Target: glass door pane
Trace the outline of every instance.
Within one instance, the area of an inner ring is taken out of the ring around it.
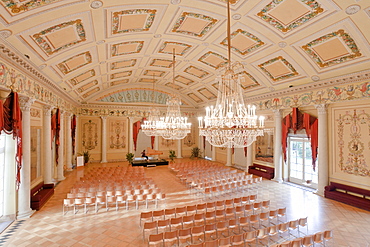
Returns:
[[[317,168],[314,172],[312,165],[312,154],[310,140],[306,138],[290,137],[288,146],[289,154],[288,160],[289,168],[289,181],[295,183],[313,187],[313,188],[317,188],[318,179]]]

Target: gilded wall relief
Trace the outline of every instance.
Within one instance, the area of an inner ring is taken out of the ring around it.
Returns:
[[[93,150],[98,144],[98,127],[97,123],[93,122],[92,120],[88,120],[88,122],[84,123],[82,126],[82,146],[83,146],[85,150]]]
[[[126,147],[126,137],[125,135],[126,131],[125,126],[125,122],[123,121],[115,120],[111,120],[109,124],[109,148],[112,149],[121,149]]]
[[[338,165],[342,172],[359,176],[363,176],[370,177],[370,142],[368,137],[370,134],[370,115],[368,107],[366,110],[361,110],[345,111],[344,114],[339,114],[336,118],[337,125],[336,128],[337,140],[335,144],[337,145],[337,152],[339,156]]]

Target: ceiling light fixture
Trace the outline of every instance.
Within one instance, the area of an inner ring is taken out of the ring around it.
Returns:
[[[144,122],[141,126],[142,132],[148,136],[159,136],[161,135],[161,131],[159,130],[160,118],[160,110],[154,106],[155,102],[155,73],[153,70],[153,88],[152,93],[150,96],[153,104],[149,111],[149,115],[147,120],[144,120]]]
[[[182,117],[180,109],[181,101],[179,95],[173,93],[170,98],[168,98],[166,103],[167,109],[166,115],[164,118],[162,117],[160,122],[161,136],[165,139],[184,139],[187,134],[191,132],[191,123],[187,123],[187,117]],[[173,49],[173,74],[172,83],[174,87],[175,75],[175,49]]]
[[[256,109],[255,105],[246,107],[244,103],[242,88],[241,83],[244,79],[240,73],[244,71],[243,65],[238,62],[231,63],[231,46],[230,23],[230,2],[235,4],[235,0],[227,0],[227,33],[228,61],[217,68],[219,75],[215,78],[218,85],[218,93],[216,105],[206,108],[206,117],[198,117],[199,125],[199,134],[205,137],[208,142],[213,146],[219,147],[236,148],[246,147],[252,144],[258,136],[264,135],[264,117],[258,117],[256,114]]]

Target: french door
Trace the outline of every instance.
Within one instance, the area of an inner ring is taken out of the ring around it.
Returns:
[[[318,177],[318,172],[317,174],[318,166],[314,172],[312,165],[312,153],[310,144],[310,140],[308,138],[296,137],[289,137],[289,143],[288,147],[289,153],[288,161],[289,171],[289,181],[295,183],[302,185],[309,186],[313,188],[317,189]]]

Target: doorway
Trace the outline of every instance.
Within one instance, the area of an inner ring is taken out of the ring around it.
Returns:
[[[312,165],[312,157],[311,144],[309,138],[299,137],[289,137],[288,147],[289,153],[288,159],[289,175],[288,177],[290,182],[317,189],[318,179],[318,166],[314,172]]]

